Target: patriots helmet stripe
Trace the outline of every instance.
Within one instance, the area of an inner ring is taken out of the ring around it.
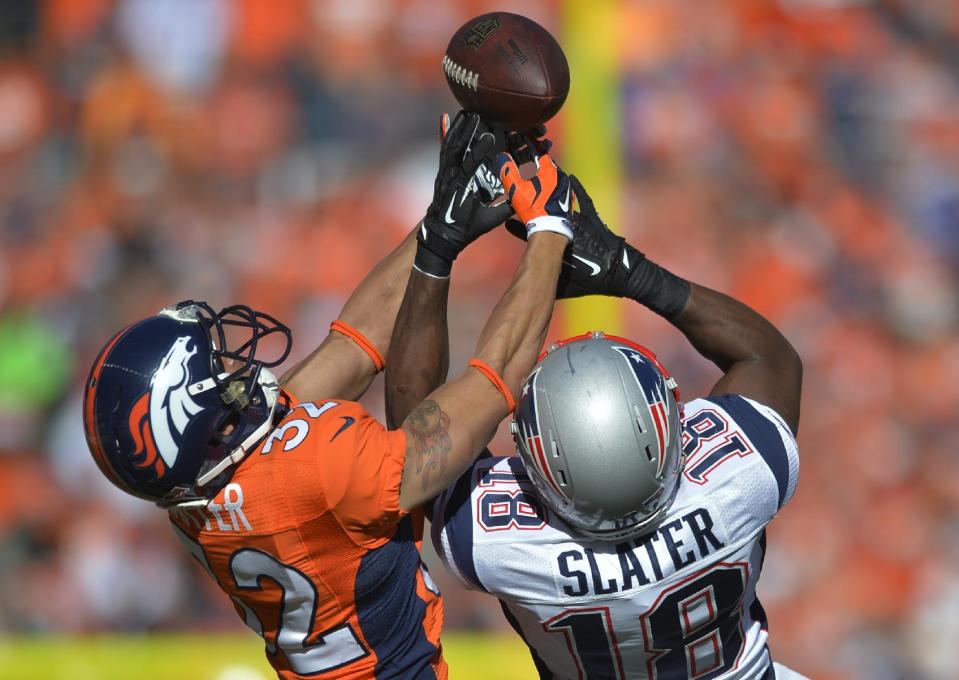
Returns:
[[[665,392],[667,388],[664,377],[644,354],[633,347],[627,346],[614,346],[613,349],[625,357],[645,397],[656,432],[659,450],[657,475],[661,475],[665,459],[664,452],[670,433]]]
[[[536,468],[549,485],[556,493],[565,498],[566,494],[561,489],[554,476],[546,459],[536,408],[536,381],[539,371],[535,369],[527,379],[522,391],[524,398],[521,402],[524,410],[523,416],[517,419],[519,431],[516,435],[521,436],[532,461]]]

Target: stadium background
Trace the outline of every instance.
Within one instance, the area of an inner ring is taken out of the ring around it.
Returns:
[[[797,346],[805,361],[801,482],[796,498],[769,530],[769,552],[760,587],[776,658],[817,679],[939,679],[959,675],[959,302],[959,4],[948,0],[639,0],[635,2],[393,0],[6,0],[0,4],[0,632],[0,677],[268,677],[261,645],[176,543],[161,511],[118,494],[99,476],[86,451],[80,423],[80,387],[92,358],[110,332],[187,296],[220,305],[240,300],[286,319],[296,331],[295,360],[312,349],[358,279],[419,219],[431,195],[438,112],[455,108],[438,65],[449,34],[468,17],[493,8],[519,10],[546,25],[567,49],[573,69],[571,102],[551,127],[561,163],[583,177],[607,218],[641,248],[675,271],[741,298],[771,318]],[[453,678],[530,676],[505,629],[495,602],[457,589],[437,565],[432,572],[445,590],[448,623],[449,643]],[[451,314],[454,371],[469,357],[478,328],[504,287],[521,247],[503,232],[473,246],[456,265]],[[600,322],[654,347],[689,396],[706,391],[717,374],[665,324],[639,307],[581,306],[561,310],[552,338]],[[380,386],[367,403],[382,414]],[[501,431],[495,449],[511,447]]]

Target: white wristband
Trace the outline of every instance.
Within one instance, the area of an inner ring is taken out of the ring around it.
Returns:
[[[416,271],[428,277],[440,280],[449,279],[450,275],[445,276],[441,276],[430,273],[416,266],[415,262],[412,268]]]
[[[573,233],[571,223],[567,218],[557,216],[545,215],[534,218],[526,224],[527,232],[527,238],[538,231],[550,231],[564,235],[570,240],[573,241]]]

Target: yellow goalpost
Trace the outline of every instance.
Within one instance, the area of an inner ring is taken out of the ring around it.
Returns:
[[[617,20],[619,3],[614,1],[588,2],[581,0],[563,0],[561,8],[561,42],[569,60],[571,73],[571,89],[565,105],[565,131],[561,156],[564,168],[578,177],[589,192],[605,221],[613,228],[620,223],[622,196],[622,164],[618,60],[618,31]],[[590,330],[601,330],[615,334],[622,334],[622,305],[620,299],[592,296],[585,298],[562,302],[562,334],[566,337]]]

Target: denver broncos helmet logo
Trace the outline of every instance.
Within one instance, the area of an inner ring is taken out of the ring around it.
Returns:
[[[192,400],[187,390],[190,383],[189,360],[198,350],[189,346],[192,340],[189,336],[182,336],[175,341],[152,378],[150,390],[136,400],[129,417],[129,425],[136,447],[134,464],[140,468],[153,468],[159,480],[176,462],[182,436],[191,418],[200,412],[203,408]]]

